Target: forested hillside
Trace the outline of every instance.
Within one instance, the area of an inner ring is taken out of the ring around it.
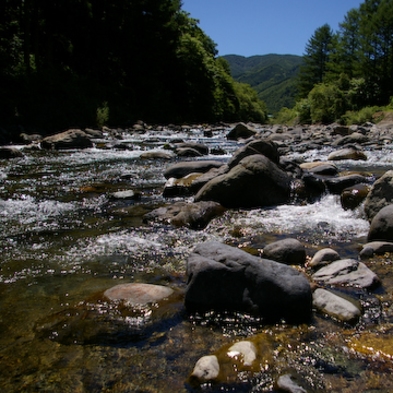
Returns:
[[[354,8],[348,11],[339,27],[338,31],[333,31],[331,27],[327,24],[317,28],[305,46],[305,52],[299,74],[298,85],[299,97],[292,111],[284,109],[277,118],[281,121],[296,118],[298,122],[327,123],[337,121],[343,123],[373,121],[384,112],[390,112],[393,108],[393,0],[365,0],[358,8]]]
[[[302,60],[302,56],[290,55],[269,54],[249,57],[234,55],[223,56],[228,62],[230,66],[232,76],[239,82],[251,85],[256,91],[259,98],[265,102],[269,113],[276,113],[283,107],[292,107],[295,103],[295,97],[297,93],[297,78]]]
[[[0,5],[0,127],[10,128],[18,126],[49,132],[72,126],[100,126],[107,124],[114,126],[123,126],[141,119],[147,122],[210,122],[222,120],[231,121],[264,121],[266,117],[265,106],[249,86],[235,82],[230,75],[228,64],[217,56],[216,44],[200,29],[196,20],[181,9],[181,0],[124,0],[101,2],[91,0],[67,0],[47,1],[1,0]]]

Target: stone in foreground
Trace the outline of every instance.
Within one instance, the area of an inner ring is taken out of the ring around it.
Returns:
[[[312,303],[312,296],[309,282],[305,276],[290,266],[266,259],[253,256],[244,251],[215,241],[211,241],[197,245],[187,262],[188,283],[185,298],[185,306],[190,312],[217,310],[249,312],[270,321],[284,320],[300,322],[308,321],[311,315]]]

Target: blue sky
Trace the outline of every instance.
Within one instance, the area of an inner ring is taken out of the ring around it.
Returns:
[[[303,55],[306,44],[317,28],[327,23],[334,31],[338,30],[339,24],[344,21],[344,17],[350,9],[359,7],[364,1],[358,0],[182,0],[182,9],[190,14],[190,16],[200,21],[199,26],[216,44],[220,55],[236,54],[244,56],[261,55],[273,53]]]

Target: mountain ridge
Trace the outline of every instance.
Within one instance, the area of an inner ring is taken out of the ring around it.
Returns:
[[[296,80],[300,66],[303,60],[302,56],[288,54],[284,55],[271,53],[266,55],[256,55],[247,57],[233,54],[221,56],[229,63],[232,76],[237,82],[246,83],[256,90],[259,98],[265,102],[269,113],[273,114],[278,112],[282,107],[293,107],[295,103],[295,98],[297,93],[296,84]]]

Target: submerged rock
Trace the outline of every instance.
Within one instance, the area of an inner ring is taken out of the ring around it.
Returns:
[[[187,264],[188,283],[185,298],[186,308],[190,311],[226,310],[251,312],[270,320],[278,320],[282,319],[302,321],[308,320],[311,314],[311,290],[309,282],[305,276],[293,268],[284,264],[250,255],[244,251],[216,242],[212,241],[198,245],[188,259]]]
[[[169,297],[174,293],[173,289],[164,286],[141,283],[128,283],[126,284],[120,284],[113,287],[109,289],[104,292],[104,297],[112,301],[123,301],[127,305],[135,306],[136,305],[145,305],[149,303],[157,302]]]
[[[80,302],[75,306],[49,316],[39,321],[35,328],[36,334],[43,338],[47,338],[65,345],[80,345],[121,346],[152,337],[156,333],[167,329],[172,320],[176,319],[181,307],[180,300],[173,289],[164,286],[141,283],[129,283],[115,286],[105,291],[103,296],[94,297],[90,300]]]
[[[217,356],[213,355],[207,355],[209,356],[204,356],[197,361],[191,374],[190,378],[192,383],[202,383],[211,381],[215,380],[218,376],[220,372],[220,367]]]
[[[276,388],[280,391],[286,392],[289,393],[308,393],[310,390],[304,388],[301,386],[306,384],[304,380],[299,375],[289,374],[284,374],[279,377],[276,382]]]
[[[251,367],[253,363],[257,357],[257,350],[255,346],[252,342],[248,341],[239,341],[231,346],[228,351],[227,354],[230,358],[234,358],[239,359],[243,366],[247,367]]]

